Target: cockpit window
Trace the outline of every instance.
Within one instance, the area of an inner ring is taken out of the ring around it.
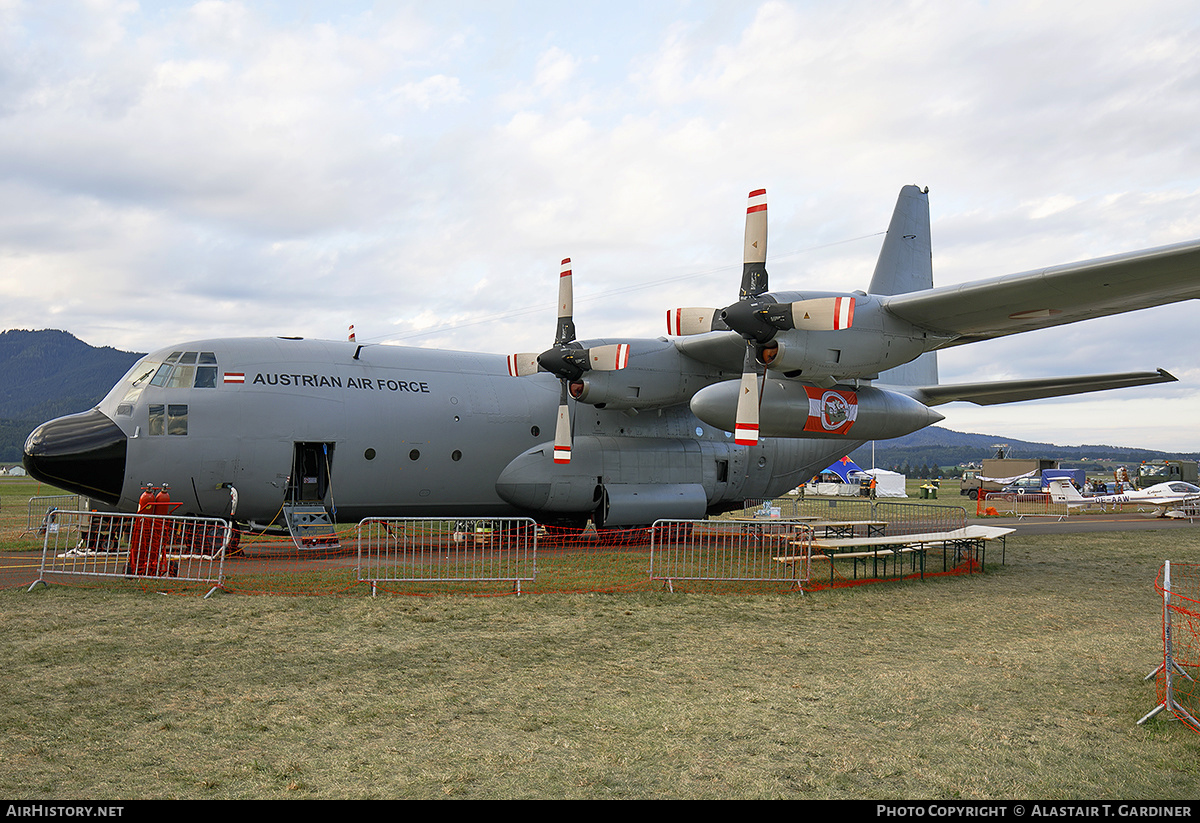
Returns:
[[[159,368],[159,364],[155,362],[150,362],[143,360],[136,364],[126,377],[128,381],[128,387],[116,410],[117,415],[127,417],[132,415],[133,409],[146,385]]]
[[[195,366],[176,365],[167,383],[167,388],[184,388],[191,387],[194,377]]]
[[[194,383],[194,388],[215,388],[217,371],[216,366],[199,366],[196,370],[196,375]]]
[[[216,388],[217,362],[214,352],[173,352],[159,368],[152,379],[150,384],[156,387],[177,388]]]

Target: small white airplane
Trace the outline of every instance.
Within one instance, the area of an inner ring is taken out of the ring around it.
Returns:
[[[1067,478],[1060,478],[1050,481],[1049,490],[1053,501],[1067,503],[1068,509],[1125,504],[1154,507],[1158,517],[1180,517],[1179,509],[1188,504],[1200,504],[1200,487],[1187,482],[1173,481],[1155,485],[1143,490],[1135,490],[1119,494],[1084,497]]]

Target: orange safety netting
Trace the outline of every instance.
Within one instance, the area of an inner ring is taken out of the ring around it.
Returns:
[[[1191,564],[1165,563],[1156,581],[1156,589],[1163,600],[1163,623],[1162,627],[1163,661],[1154,673],[1158,693],[1159,707],[1170,710],[1173,715],[1200,734],[1200,684],[1196,683],[1200,675],[1200,565]]]

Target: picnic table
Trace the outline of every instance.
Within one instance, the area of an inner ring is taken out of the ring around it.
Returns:
[[[882,536],[888,525],[888,521],[870,520],[838,521],[833,520],[812,520],[804,523],[813,531],[814,535],[823,533],[824,538],[854,538],[857,532],[861,532],[865,536]]]
[[[854,564],[854,575],[856,579],[858,563],[862,561],[864,568],[869,560],[873,565],[873,575],[878,576],[879,562],[883,563],[886,577],[888,560],[895,560],[895,568],[901,569],[904,555],[911,557],[913,571],[916,572],[919,558],[921,579],[924,575],[926,556],[929,547],[943,547],[943,571],[947,568],[947,554],[953,555],[955,565],[964,557],[978,556],[982,570],[988,541],[1000,540],[1003,546],[1004,538],[1016,530],[1011,528],[972,525],[950,531],[900,535],[880,535],[844,538],[812,538],[808,543],[811,558],[829,560],[831,586],[833,581],[835,559],[850,559]],[[801,555],[774,557],[777,562],[791,563],[804,559]],[[793,541],[791,545],[804,546],[805,541]]]

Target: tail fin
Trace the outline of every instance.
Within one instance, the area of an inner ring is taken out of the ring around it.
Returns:
[[[1083,497],[1068,478],[1056,478],[1050,481],[1049,487],[1049,491],[1051,498],[1054,502],[1071,502],[1083,500]]]
[[[922,190],[913,184],[901,189],[868,291],[873,295],[891,295],[929,289],[933,284],[928,189]],[[938,384],[938,374],[936,352],[927,352],[911,362],[882,373],[878,379],[882,383],[898,386],[933,386]]]
[[[933,284],[928,189],[922,190],[913,184],[902,188],[875,268],[868,292],[874,295],[893,295],[932,288]]]

